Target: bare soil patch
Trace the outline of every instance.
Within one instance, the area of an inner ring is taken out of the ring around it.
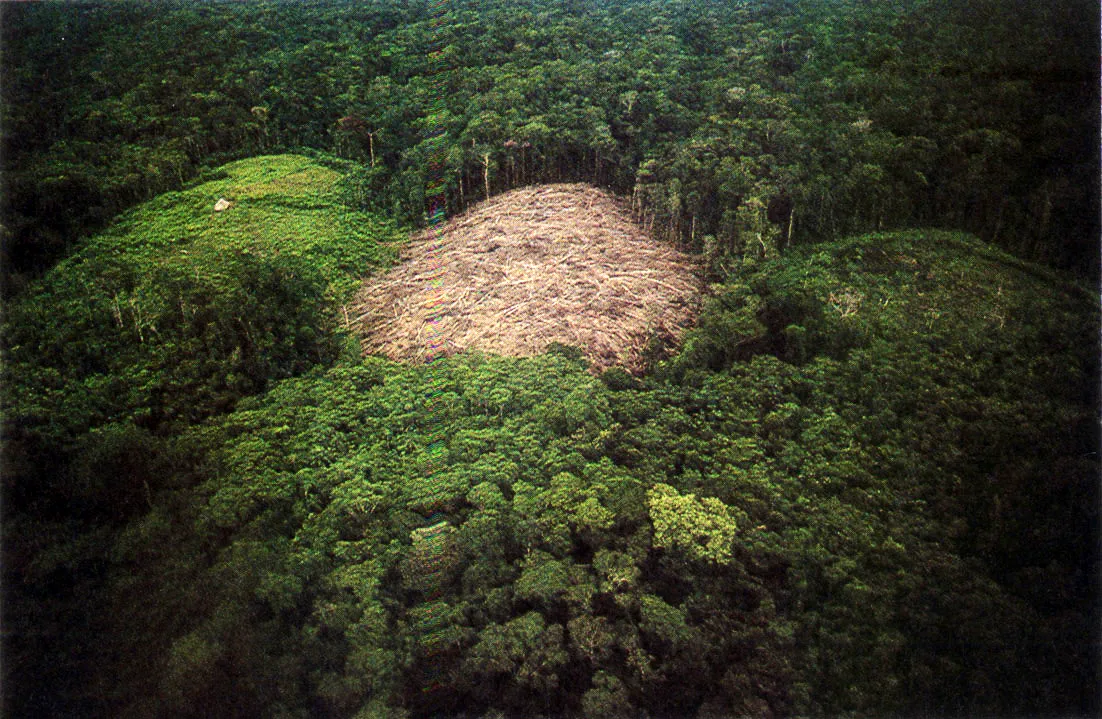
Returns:
[[[696,315],[702,286],[690,257],[653,240],[633,221],[628,204],[594,187],[582,184],[555,184],[518,189],[496,196],[446,223],[417,234],[403,253],[404,262],[382,277],[368,280],[355,300],[357,330],[361,331],[363,351],[402,361],[420,361],[471,349],[508,356],[529,356],[543,352],[552,342],[579,347],[596,370],[618,365],[636,373],[643,368],[644,352],[654,338],[666,345],[675,344]]]

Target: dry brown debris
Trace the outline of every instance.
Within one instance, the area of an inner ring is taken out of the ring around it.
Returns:
[[[380,278],[368,279],[355,301],[357,321],[365,354],[383,354],[394,360],[421,361],[470,349],[509,356],[528,356],[541,353],[553,342],[579,347],[596,370],[618,365],[634,372],[642,369],[643,351],[653,336],[666,343],[675,343],[695,315],[702,286],[687,255],[655,242],[632,220],[627,204],[589,184],[559,184],[523,188],[502,194],[441,225],[418,233],[403,252],[404,262]]]

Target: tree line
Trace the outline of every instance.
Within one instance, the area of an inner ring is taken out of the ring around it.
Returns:
[[[916,225],[964,228],[1020,256],[1091,274],[1098,218],[1095,61],[1098,40],[1083,20],[1099,12],[1088,3],[915,2],[879,7],[844,2],[666,3],[657,8],[632,3],[500,3],[468,1],[435,6],[420,3],[191,5],[99,4],[5,8],[5,251],[13,280],[51,265],[88,232],[133,203],[186,182],[205,166],[238,157],[305,146],[335,152],[362,165],[353,190],[358,204],[424,223],[427,186],[442,177],[449,213],[511,186],[562,179],[592,181],[633,197],[639,218],[661,236],[711,258],[769,252],[846,233]],[[444,168],[432,159],[438,146],[446,148]]]

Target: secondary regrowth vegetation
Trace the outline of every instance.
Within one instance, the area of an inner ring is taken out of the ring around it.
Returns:
[[[447,354],[472,349],[512,356],[534,356],[554,343],[578,347],[596,370],[615,365],[638,371],[643,369],[645,352],[657,343],[675,343],[694,315],[701,286],[691,259],[670,246],[653,241],[633,219],[627,203],[599,189],[581,184],[556,184],[514,190],[490,199],[444,225],[421,232],[404,253],[405,262],[380,279],[369,279],[356,299],[364,350],[398,360],[420,360],[431,354]]]

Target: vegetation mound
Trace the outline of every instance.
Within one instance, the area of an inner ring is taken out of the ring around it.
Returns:
[[[427,355],[450,354],[474,348],[506,356],[533,356],[555,342],[579,347],[596,369],[616,365],[639,371],[649,342],[675,343],[694,315],[701,287],[688,256],[654,241],[635,223],[625,202],[586,184],[555,184],[514,190],[492,199],[441,226],[420,233],[404,253],[406,261],[380,281],[367,282],[357,300],[365,353],[381,353],[395,360],[419,360]]]
[[[340,198],[343,163],[286,153],[228,163],[188,189],[163,194],[134,208],[25,290],[21,299],[8,305],[4,324],[7,457],[28,451],[27,469],[33,476],[46,457],[91,428],[129,419],[150,430],[165,422],[192,421],[232,408],[238,398],[261,391],[269,381],[298,374],[315,363],[331,361],[339,352],[338,308],[357,288],[360,277],[395,259],[386,247],[402,237],[391,223],[349,208]],[[37,488],[42,483],[9,468],[6,481]],[[213,211],[219,197],[232,203],[227,210]]]

